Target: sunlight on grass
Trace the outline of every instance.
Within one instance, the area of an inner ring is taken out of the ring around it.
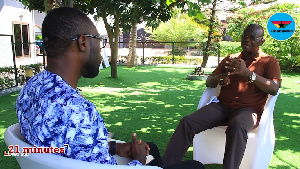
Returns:
[[[124,66],[117,66],[118,70],[118,78],[110,78],[110,69],[103,69],[97,77],[92,79],[86,78],[80,78],[78,86],[82,91],[80,92],[84,97],[95,105],[101,116],[102,116],[109,131],[115,133],[114,138],[120,140],[131,141],[131,133],[136,132],[139,140],[155,142],[163,155],[168,142],[178,124],[182,117],[195,111],[200,98],[205,88],[205,81],[193,80],[195,81],[186,80],[186,75],[192,71],[195,67],[173,66],[141,66],[131,69]],[[283,81],[281,91],[274,110],[274,121],[276,136],[276,140],[274,154],[269,165],[268,169],[290,169],[299,168],[300,164],[299,131],[300,114],[299,113],[299,99],[300,85],[295,83],[300,77],[300,73],[290,74],[283,73],[282,77]],[[0,126],[0,149],[8,149],[3,140],[4,130],[10,125],[17,122],[14,104],[18,93],[13,93],[9,95],[0,97],[0,113],[1,117]],[[3,158],[3,152],[0,158],[0,168],[3,168],[1,164],[13,164],[7,168],[18,169],[16,160],[13,158]],[[191,146],[185,156],[184,160],[189,160],[193,159],[192,154],[193,150]],[[221,169],[223,165],[208,165],[206,169]],[[205,69],[205,72],[211,71],[214,69]]]
[[[175,129],[168,129],[167,132],[170,133],[174,133]]]
[[[284,113],[283,114],[283,115],[287,115],[293,117],[299,117],[300,119],[300,114],[290,113],[286,112]]]
[[[145,83],[139,83],[139,86],[144,87],[151,87],[156,85],[159,86],[161,85],[161,83],[155,82],[149,82]]]
[[[285,150],[283,151],[275,151],[273,155],[272,162],[271,164],[270,162],[269,168],[280,169],[280,168],[285,169],[283,168],[295,169],[299,167],[295,165],[295,162],[299,162],[300,160],[300,154],[299,152],[295,152],[291,150]]]
[[[275,138],[277,139],[275,140],[282,141],[290,139],[284,136],[280,136],[279,138]]]
[[[193,147],[189,147],[187,151],[189,152],[193,152]]]
[[[122,122],[118,122],[114,125],[118,126],[122,126]]]
[[[174,107],[174,105],[167,104],[166,103],[165,108]]]
[[[150,129],[152,128],[148,127],[146,128],[141,128],[140,130],[136,130],[144,133],[150,133]]]

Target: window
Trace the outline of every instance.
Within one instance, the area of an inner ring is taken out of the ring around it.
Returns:
[[[15,53],[17,57],[29,57],[30,46],[29,41],[29,37],[28,33],[29,25],[25,23],[13,23],[14,42],[15,44]]]

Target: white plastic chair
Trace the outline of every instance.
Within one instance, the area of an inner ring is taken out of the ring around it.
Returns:
[[[20,155],[15,157],[19,164],[22,169],[86,169],[84,168],[93,169],[97,169],[101,168],[110,169],[148,169],[146,168],[153,169],[161,169],[160,167],[152,166],[129,166],[125,165],[130,161],[130,159],[122,157],[116,155],[114,156],[117,161],[117,163],[122,165],[116,165],[102,164],[91,162],[87,162],[64,157],[58,155],[52,154],[45,154],[31,153],[27,156],[21,156],[22,148],[25,147],[31,147],[33,146],[23,141],[23,137],[20,133],[19,123],[17,123],[7,128],[4,135],[4,139],[7,146],[13,145],[14,146],[18,145],[19,147]]]
[[[265,169],[267,168],[272,157],[275,143],[275,135],[273,121],[273,112],[275,105],[279,92],[274,96],[269,95],[268,99],[265,106],[261,119],[257,128],[248,133],[248,139],[246,149],[239,169]],[[222,164],[224,155],[226,138],[225,133],[227,126],[220,126],[210,129],[206,130],[200,133],[196,134],[193,140],[193,159],[201,162],[204,164]],[[211,100],[214,96],[218,96],[220,91],[220,86],[214,88],[207,88],[204,92],[199,102],[198,109],[202,107]]]

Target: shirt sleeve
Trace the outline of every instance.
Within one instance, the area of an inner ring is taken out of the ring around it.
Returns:
[[[267,79],[270,79],[279,83],[280,85],[281,81],[281,71],[279,62],[276,58],[272,57],[270,57],[270,59],[267,65],[266,66],[265,71],[266,69],[265,73],[266,72],[265,74]]]

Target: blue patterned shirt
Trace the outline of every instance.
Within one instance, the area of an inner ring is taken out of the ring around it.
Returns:
[[[102,118],[93,104],[81,96],[79,92],[73,88],[58,75],[45,70],[44,71],[31,78],[22,89],[17,99],[16,104],[17,115],[20,126],[21,133],[29,143],[38,147],[64,147],[64,144],[68,144],[69,148],[65,149],[65,153],[58,153],[58,155],[80,160],[91,162],[116,165],[117,163],[115,159],[109,154],[108,131]],[[139,161],[134,160],[127,164],[130,165],[142,165]]]

